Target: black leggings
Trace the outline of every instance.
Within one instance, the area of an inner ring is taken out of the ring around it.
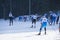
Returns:
[[[11,17],[9,17],[10,21],[9,24],[10,22],[9,26],[10,25],[12,24],[13,26],[13,18]]]

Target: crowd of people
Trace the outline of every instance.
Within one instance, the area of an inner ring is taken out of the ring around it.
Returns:
[[[60,18],[59,20],[60,16],[59,13],[60,15],[60,13],[56,12],[58,13],[52,12],[54,11],[49,11],[49,16],[47,12],[47,15],[46,13],[43,15],[42,16],[36,15],[29,16],[30,21],[31,19],[32,24],[31,28],[36,28],[36,24],[37,20],[42,23],[41,24],[40,30],[38,35],[42,34],[41,33],[42,28],[44,28],[45,32],[46,35],[46,30],[47,22],[50,26],[51,25],[59,24],[59,33],[60,31]],[[10,26],[13,25],[13,16],[11,12],[10,11],[9,16],[10,21],[9,24]],[[27,19],[27,18],[25,15],[23,19],[24,21],[25,23]],[[23,18],[19,17],[19,20]]]

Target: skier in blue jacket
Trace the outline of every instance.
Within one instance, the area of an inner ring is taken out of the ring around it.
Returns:
[[[42,34],[41,33],[42,28],[44,28],[45,32],[46,35],[46,30],[47,22],[48,22],[46,17],[44,15],[41,20],[41,25],[40,30],[38,35]]]

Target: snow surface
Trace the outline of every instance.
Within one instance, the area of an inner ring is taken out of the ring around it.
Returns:
[[[36,25],[36,28],[30,28],[32,24],[31,25],[31,21],[26,22],[18,21],[14,21],[14,22],[13,26],[9,26],[9,20],[0,20],[0,40],[60,40],[60,34],[58,30],[59,25],[58,24],[50,26],[51,25],[47,25],[47,33],[48,34],[44,35],[44,29],[42,30],[42,34],[41,35],[37,35],[39,32],[40,26],[40,22],[38,21]]]

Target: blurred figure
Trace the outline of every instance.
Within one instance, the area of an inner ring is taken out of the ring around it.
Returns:
[[[42,28],[44,28],[45,32],[45,36],[46,34],[46,28],[48,20],[47,19],[44,15],[41,20],[41,27],[38,35],[42,34],[41,33]]]
[[[48,12],[50,13],[50,24],[49,22],[50,25],[55,24],[57,15],[52,11]]]
[[[33,27],[36,28],[36,21],[37,17],[38,16],[34,15],[32,17],[32,27],[31,28],[33,28]]]
[[[9,26],[13,25],[13,16],[11,12],[9,13],[9,17],[10,23],[9,21]]]
[[[50,19],[49,17],[50,21],[49,19],[49,25],[52,25],[53,16],[53,12],[51,11],[49,11],[50,15]]]
[[[20,17],[19,15],[19,21],[23,20],[22,19],[21,15]]]
[[[57,15],[56,24],[58,24],[59,19],[59,15],[58,17]]]
[[[27,17],[25,15],[24,17],[24,22],[26,22],[27,21]]]
[[[57,13],[56,24],[58,24],[59,20],[60,16],[59,18],[60,14],[60,11],[57,11]]]
[[[57,16],[54,12],[53,15],[53,20],[52,21],[55,26]]]

